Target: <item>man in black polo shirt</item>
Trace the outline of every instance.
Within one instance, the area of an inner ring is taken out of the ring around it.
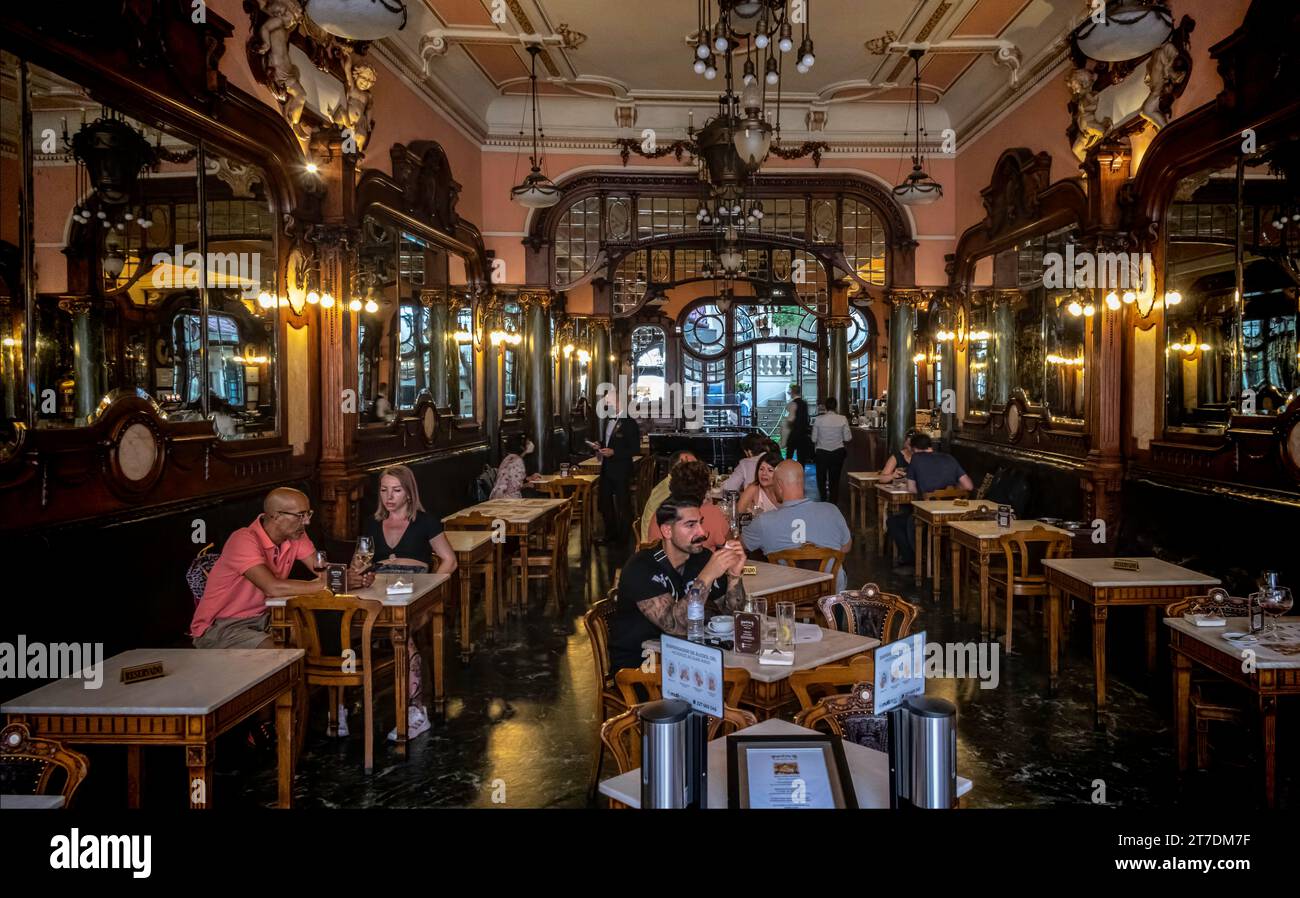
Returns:
[[[934,451],[930,435],[916,432],[910,439],[913,455],[907,466],[907,485],[909,493],[922,497],[933,491],[958,486],[968,491],[973,490],[973,482],[955,458],[948,453]],[[912,517],[913,509],[910,505],[902,507],[900,513],[890,516],[887,522],[887,529],[899,548],[899,566],[909,566],[915,564],[915,529]]]
[[[642,642],[659,638],[663,632],[684,638],[687,628],[687,586],[694,579],[702,582],[707,602],[723,613],[742,609],[745,598],[742,576],[747,557],[739,543],[731,543],[713,553],[705,548],[706,533],[702,526],[699,498],[670,497],[657,510],[656,519],[662,539],[660,546],[640,551],[631,557],[620,573],[616,611],[610,622],[609,646],[612,670],[639,667],[642,662]]]

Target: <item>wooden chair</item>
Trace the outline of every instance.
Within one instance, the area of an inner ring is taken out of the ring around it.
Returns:
[[[383,607],[381,601],[323,590],[309,595],[289,597],[287,606],[297,642],[306,651],[305,676],[307,686],[322,685],[328,689],[329,735],[337,734],[337,710],[340,705],[341,690],[350,686],[362,686],[364,702],[364,768],[369,773],[373,768],[374,716],[374,681],[377,673],[394,667],[392,658],[377,665],[372,654],[372,631]],[[341,612],[338,628],[340,655],[325,655],[317,618],[320,612]],[[359,652],[353,639],[353,622],[360,614]],[[394,682],[394,689],[406,689],[408,684]]]
[[[848,661],[822,665],[813,669],[792,672],[789,678],[790,687],[798,699],[801,711],[807,711],[824,695],[842,691],[842,687],[848,687],[860,683],[870,683],[874,681],[874,657],[869,652],[852,657]],[[815,689],[817,696],[812,695]]]
[[[561,499],[569,499],[573,505],[572,514],[579,521],[581,546],[584,553],[590,546],[593,521],[592,482],[580,477],[560,478],[534,485],[540,491],[552,498]]]
[[[867,681],[853,684],[848,692],[824,697],[811,707],[799,712],[794,719],[795,724],[812,729],[824,729],[846,740],[862,746],[884,752],[888,751],[888,725],[886,715],[873,713],[874,704],[871,698],[872,682]]]
[[[661,698],[662,672],[658,669],[656,661],[655,669],[649,673],[640,668],[622,669],[615,674],[615,681],[624,703],[628,707],[647,700],[657,700]],[[744,668],[723,668],[723,678],[725,693],[723,704],[738,707],[750,681],[750,676]],[[636,689],[637,684],[644,688],[647,699],[639,696]]]
[[[477,512],[471,512],[453,518],[444,522],[444,529],[454,531],[473,531],[494,530],[496,525],[496,518]],[[497,595],[498,605],[496,619],[503,627],[507,618],[506,611],[507,606],[503,607],[505,591],[503,581],[509,579],[509,572],[503,569],[503,564],[496,564]],[[498,562],[503,561],[503,556],[499,551],[496,557]]]
[[[1037,526],[1027,531],[1017,531],[1006,534],[1000,538],[1005,564],[1005,570],[990,573],[990,588],[1005,595],[1005,635],[1004,650],[1009,655],[1012,650],[1012,622],[1015,598],[1046,598],[1049,593],[1042,561],[1048,559],[1069,557],[1072,550],[1072,537],[1067,533],[1060,533]]]
[[[10,723],[0,731],[0,792],[5,796],[47,796],[56,769],[63,773],[59,791],[62,801],[59,807],[68,808],[76,791],[89,772],[87,756],[66,747],[56,740],[32,737],[26,723]],[[4,797],[0,796],[0,805],[4,805]]]
[[[1209,725],[1213,722],[1226,722],[1244,728],[1251,719],[1251,713],[1244,703],[1250,694],[1221,677],[1194,666],[1192,675],[1190,697],[1192,728],[1195,735],[1195,753],[1197,770],[1206,770],[1209,765]],[[1165,608],[1165,617],[1179,617],[1188,612],[1198,612],[1212,604],[1211,596],[1191,596],[1171,604]],[[1247,613],[1245,607],[1228,604],[1216,605],[1216,610],[1225,617],[1243,617]]]
[[[633,543],[636,551],[640,551],[657,546],[661,543],[662,539],[658,538],[647,540],[644,539],[644,533],[641,527],[641,519],[638,515],[631,523],[633,539]]]
[[[583,620],[591,648],[598,687],[596,695],[597,720],[605,721],[625,710],[627,706],[614,679],[609,654],[609,621],[616,609],[617,587],[610,589],[607,597],[596,602],[585,612]],[[605,749],[605,742],[598,737],[597,753],[589,782],[589,803],[595,800]]]
[[[897,595],[884,592],[874,583],[868,583],[854,593],[823,596],[816,603],[825,628],[878,639],[884,644],[907,636],[920,608]]]
[[[994,477],[993,473],[986,473],[983,478],[975,494],[974,498],[979,499],[984,499],[993,483]]]
[[[538,579],[547,581],[557,600],[567,588],[568,566],[568,548],[573,504],[571,500],[566,500],[553,519],[551,529],[539,535],[536,545],[531,544],[526,579],[520,575],[524,559],[519,555],[513,555],[509,561],[508,592],[509,604],[513,607],[516,603],[515,593],[517,586],[524,586],[531,580]],[[520,605],[527,604],[528,595],[518,596]]]
[[[643,513],[644,507],[655,484],[655,473],[656,461],[654,456],[647,453],[643,457],[636,470],[632,485],[632,506],[634,510],[634,518],[639,519]]]
[[[606,749],[614,759],[620,774],[637,769],[641,763],[641,734],[637,704],[604,722],[600,732],[602,751]],[[724,705],[724,716],[721,720],[710,717],[709,738],[713,739],[757,724],[757,718],[750,712]],[[611,800],[610,805],[613,809],[627,807],[621,803]]]
[[[845,552],[837,549],[823,547],[808,543],[802,545],[766,554],[768,562],[831,573],[833,579],[828,589],[836,590],[845,556]],[[809,613],[807,619],[814,613],[809,607]],[[796,608],[797,615],[801,608]]]
[[[921,497],[925,500],[942,500],[967,498],[970,492],[958,486],[953,486],[927,492]]]

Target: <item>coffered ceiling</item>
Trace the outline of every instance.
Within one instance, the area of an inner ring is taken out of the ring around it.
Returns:
[[[559,146],[589,147],[653,127],[667,139],[683,134],[692,108],[699,126],[715,107],[722,80],[708,81],[693,72],[691,37],[696,28],[697,0],[412,0],[408,27],[376,50],[437,98],[470,134],[485,144],[513,145],[528,126],[528,40],[544,42],[538,68],[544,129],[549,143]],[[1065,55],[1064,37],[1088,9],[1085,0],[807,0],[817,62],[805,75],[787,67],[783,82],[781,128],[793,140],[813,131],[837,148],[873,152],[901,152],[909,141],[912,68],[904,44],[929,44],[921,69],[926,131],[933,142],[949,126],[961,137],[977,130],[1056,65]]]

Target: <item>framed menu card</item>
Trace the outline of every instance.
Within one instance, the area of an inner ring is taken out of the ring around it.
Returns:
[[[847,762],[840,737],[828,734],[800,734],[784,736],[727,736],[728,807],[752,809],[854,809],[858,807]]]
[[[761,651],[762,631],[762,617],[755,613],[739,612],[734,615],[734,651],[739,654],[757,654]]]

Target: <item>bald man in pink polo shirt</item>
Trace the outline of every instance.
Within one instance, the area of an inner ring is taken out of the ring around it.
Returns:
[[[270,614],[265,605],[266,597],[299,595],[325,588],[324,576],[312,581],[286,579],[296,560],[309,560],[316,549],[304,530],[312,515],[308,497],[296,489],[278,488],[267,494],[261,515],[248,526],[233,533],[222,548],[221,555],[209,574],[203,596],[195,611],[190,633],[196,648],[270,648],[275,644],[268,632]]]

